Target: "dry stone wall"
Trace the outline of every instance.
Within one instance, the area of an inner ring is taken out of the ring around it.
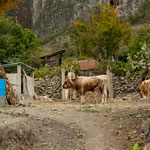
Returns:
[[[114,97],[118,97],[127,95],[132,93],[136,93],[139,92],[141,81],[142,81],[140,77],[133,78],[127,79],[129,78],[125,77],[114,76],[113,79],[113,83]]]
[[[114,76],[113,79],[113,84],[114,96],[115,98],[125,96],[129,94],[135,93],[139,92],[139,90],[141,82],[141,78],[139,77],[129,79],[126,77]],[[51,94],[57,87],[61,82],[61,77],[57,76],[55,76],[51,78],[48,77],[40,79],[35,79],[35,91],[38,95],[43,96],[47,96],[51,95]],[[61,85],[52,96],[54,98],[61,98]],[[90,73],[89,76],[95,76],[95,74]],[[95,102],[97,101],[95,97],[94,96]],[[87,74],[86,76],[88,76]],[[92,95],[91,93],[90,95]]]
[[[42,96],[47,96],[51,95],[51,94],[58,86],[61,82],[61,78],[59,76],[55,76],[51,78],[47,77],[39,79],[35,79],[35,91],[37,95]],[[61,98],[61,85],[52,96],[52,97],[57,98]]]

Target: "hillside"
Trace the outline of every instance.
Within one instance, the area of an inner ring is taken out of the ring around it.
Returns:
[[[23,4],[18,3],[18,6],[16,6],[13,12],[14,14],[12,15],[16,15],[19,23],[25,27],[31,28],[35,30],[36,35],[42,39],[47,39],[51,34],[56,33],[66,28],[70,25],[77,19],[79,18],[86,19],[87,14],[88,10],[88,6],[90,6],[99,2],[103,5],[104,4],[104,0],[25,0]],[[122,0],[118,0],[118,4],[119,16],[122,17],[127,17],[128,14],[133,14],[141,5],[144,0],[128,0],[124,1]],[[116,0],[114,0],[115,3]]]

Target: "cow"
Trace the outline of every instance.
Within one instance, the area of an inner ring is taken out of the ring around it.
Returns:
[[[142,94],[144,98],[150,97],[150,79],[146,80],[145,80],[142,82],[140,87],[141,93]]]
[[[98,75],[100,76],[84,77],[80,76],[73,79],[69,79],[67,76],[63,85],[63,88],[66,89],[72,88],[73,89],[79,93],[81,97],[81,103],[85,104],[85,93],[89,91],[95,92],[93,91],[99,90],[102,94],[102,103],[106,103],[107,101],[109,92],[108,91],[108,76],[106,75]]]

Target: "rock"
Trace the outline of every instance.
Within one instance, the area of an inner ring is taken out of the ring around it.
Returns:
[[[96,107],[92,104],[88,105],[89,109],[90,108]]]
[[[150,150],[150,143],[148,143],[144,148],[144,150]]]
[[[61,78],[58,76],[60,75],[56,76],[55,76],[51,78],[47,77],[46,77],[43,79],[35,79],[35,87],[37,95],[42,96],[46,96],[50,95],[53,91],[54,90],[55,90],[58,85],[61,81]],[[54,98],[57,98],[59,96],[60,98],[61,92],[61,86],[53,95]]]
[[[55,108],[51,108],[51,111],[57,111],[57,109]]]

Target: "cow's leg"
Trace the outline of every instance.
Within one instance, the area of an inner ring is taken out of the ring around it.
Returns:
[[[84,104],[85,104],[85,92],[83,87],[81,90],[81,94],[80,92],[81,96],[81,103]]]
[[[81,104],[85,104],[85,95],[81,95]]]
[[[104,104],[104,91],[102,91],[102,100],[101,104]]]
[[[105,85],[104,88],[104,103],[107,103],[107,89]]]

